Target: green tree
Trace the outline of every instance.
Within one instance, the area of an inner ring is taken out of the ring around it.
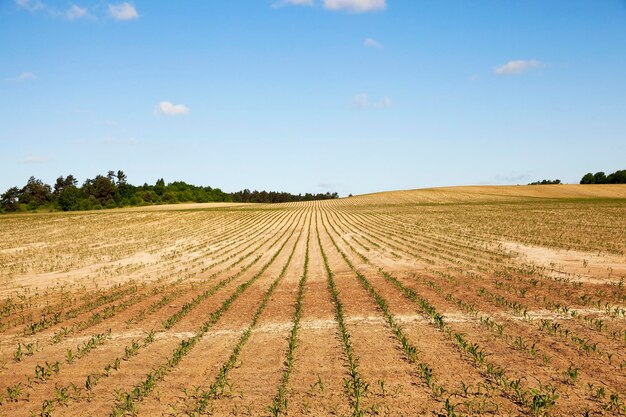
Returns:
[[[143,201],[151,203],[158,202],[159,200],[159,196],[153,191],[145,191],[140,195],[143,200]]]
[[[117,184],[117,191],[121,199],[131,199],[135,194],[137,189],[138,188],[134,186],[125,182]]]
[[[123,170],[118,170],[117,173],[117,183],[118,187],[120,184],[126,184],[127,182],[127,177]]]
[[[162,201],[168,203],[174,203],[178,202],[177,194],[176,193],[171,191],[168,191],[164,193],[161,198]]]
[[[77,187],[72,185],[73,186],[64,187],[59,194],[58,199],[58,204],[60,208],[64,211],[77,210],[79,209],[79,204],[81,196],[81,191]]]
[[[580,182],[582,184],[626,184],[626,170],[618,170],[608,175],[601,171],[594,174],[590,173],[585,174],[582,178]]]
[[[116,191],[116,186],[111,178],[98,175],[93,180],[89,179],[86,180],[83,186],[83,192],[87,198],[94,197],[100,205],[105,205],[114,198]]]
[[[52,200],[52,191],[50,186],[42,181],[31,176],[26,185],[21,189],[20,202],[28,205],[33,208],[47,204]]]
[[[594,175],[594,183],[597,184],[606,184],[607,182],[606,174],[603,172],[596,172]]]
[[[165,183],[162,177],[161,179],[157,180],[155,185],[154,188],[154,192],[159,196],[163,195],[163,194],[165,190]]]
[[[19,208],[20,189],[16,187],[11,187],[4,193],[0,197],[0,206],[6,211],[17,211]]]
[[[77,185],[77,181],[75,177],[71,174],[66,177],[61,176],[57,178],[54,188],[53,195],[55,196],[59,196],[60,194],[65,188],[74,186],[75,187]]]
[[[593,184],[595,183],[595,179],[593,174],[590,172],[586,174],[585,174],[580,181],[580,184]]]
[[[619,170],[607,176],[607,181],[608,183],[617,184],[626,184],[626,170]]]

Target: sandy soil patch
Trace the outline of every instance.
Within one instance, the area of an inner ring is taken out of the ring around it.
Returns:
[[[545,268],[552,277],[569,278],[575,281],[602,284],[612,283],[616,284],[626,278],[626,257],[608,254],[584,252],[525,245],[517,242],[500,242],[504,248],[515,256],[527,262],[531,262]]]

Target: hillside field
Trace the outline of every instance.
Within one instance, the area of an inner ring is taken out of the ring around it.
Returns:
[[[380,193],[334,200],[278,204],[193,204],[83,212],[0,215],[0,416],[278,416],[437,416],[441,415],[552,416],[603,416],[626,415],[626,184],[455,187]]]

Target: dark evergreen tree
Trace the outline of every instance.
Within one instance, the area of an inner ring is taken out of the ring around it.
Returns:
[[[19,210],[19,200],[21,192],[18,187],[11,187],[4,193],[0,197],[0,206],[4,211],[11,212]]]
[[[58,197],[63,190],[68,187],[76,186],[77,185],[77,181],[74,176],[70,174],[65,178],[62,176],[58,177],[54,186],[54,188],[53,195]]]
[[[165,183],[162,177],[161,179],[157,180],[155,184],[154,189],[153,191],[159,196],[161,196],[165,191]]]
[[[527,184],[530,185],[546,185],[561,184],[561,179],[549,180],[544,179],[544,180],[534,182]]]
[[[594,175],[594,183],[597,184],[606,184],[607,182],[606,174],[603,172],[596,172]]]
[[[21,193],[19,198],[19,202],[28,205],[32,208],[36,208],[44,205],[48,203],[52,200],[52,191],[50,186],[42,181],[31,176],[26,185],[22,188]]]
[[[72,185],[62,189],[58,196],[58,204],[60,208],[64,211],[78,210],[80,206],[79,204],[82,194],[80,190],[76,186]]]
[[[98,175],[93,180],[89,179],[86,180],[83,186],[83,192],[87,198],[92,197],[98,203],[104,206],[110,203],[114,198],[116,191],[116,186],[111,178]]]
[[[585,174],[580,181],[580,184],[593,184],[595,183],[595,179],[593,174],[590,172],[586,174]]]
[[[626,170],[618,170],[608,175],[601,171],[594,174],[590,173],[585,174],[580,181],[580,184],[626,184]]]
[[[117,173],[116,178],[117,176],[117,184],[118,186],[121,184],[126,184],[127,182],[127,177],[123,170],[118,170]]]
[[[626,184],[626,170],[619,170],[607,176],[607,182],[613,184]]]

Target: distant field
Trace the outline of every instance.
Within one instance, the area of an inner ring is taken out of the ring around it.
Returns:
[[[209,415],[291,416],[540,415],[625,415],[626,407],[626,185],[545,185],[460,187],[388,192],[319,202],[266,205],[194,204],[87,212],[2,215],[0,223],[0,416],[107,416],[111,415],[168,416]]]
[[[422,203],[456,203],[499,201],[526,201],[530,199],[592,199],[597,198],[626,199],[626,186],[621,184],[605,185],[561,185],[511,186],[470,186],[448,187],[385,192],[358,196],[352,199],[367,204],[375,204],[379,202],[383,204]]]

